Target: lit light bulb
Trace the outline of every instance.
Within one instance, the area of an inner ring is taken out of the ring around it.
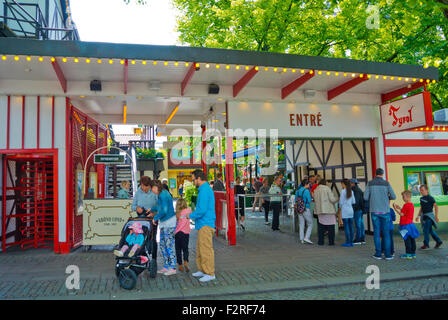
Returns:
[[[77,59],[76,57],[74,60],[75,63],[78,63],[79,61],[78,57]]]
[[[97,61],[98,64],[101,64],[102,62],[101,58],[100,60],[99,58]]]
[[[109,61],[109,64],[113,64],[114,62],[111,58]]]
[[[27,59],[26,57],[27,61],[31,61],[31,57],[27,57]]]
[[[144,59],[142,62],[142,65],[146,65],[147,63]]]
[[[90,64],[88,63],[90,63],[90,59],[86,59],[86,63]]]
[[[63,58],[62,60],[64,63],[67,62],[67,58]]]
[[[2,60],[6,60],[8,58],[6,56],[2,56]]]

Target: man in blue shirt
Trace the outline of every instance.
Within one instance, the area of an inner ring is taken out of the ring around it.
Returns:
[[[195,228],[198,232],[196,248],[196,261],[198,272],[191,274],[196,277],[201,277],[198,281],[205,282],[215,279],[214,253],[213,246],[213,235],[215,231],[215,223],[216,219],[215,206],[215,198],[214,193],[207,181],[205,173],[201,170],[196,170],[192,172],[193,182],[199,191],[196,206],[196,210],[189,215],[190,218],[195,220]]]

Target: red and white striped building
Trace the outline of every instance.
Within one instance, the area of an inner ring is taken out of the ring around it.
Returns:
[[[445,217],[448,212],[447,178],[448,178],[448,124],[436,124],[433,126],[389,134],[384,135],[384,150],[387,174],[388,179],[398,196],[400,192],[406,189],[411,189],[412,183],[408,177],[410,174],[419,179],[418,184],[428,183],[427,178],[427,174],[436,174],[436,178],[441,180],[443,194],[438,202],[441,222],[447,222]]]

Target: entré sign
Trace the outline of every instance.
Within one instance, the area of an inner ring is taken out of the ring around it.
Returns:
[[[381,105],[380,108],[382,127],[383,134],[412,129],[427,126],[433,126],[432,110],[431,105],[430,93],[426,91],[406,98]]]
[[[316,126],[321,127],[322,125],[322,115],[320,112],[316,114],[310,113],[305,113],[289,114],[289,120],[290,126]]]

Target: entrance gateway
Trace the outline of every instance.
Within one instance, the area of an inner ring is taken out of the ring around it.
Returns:
[[[183,136],[194,134],[193,121],[199,121],[202,133],[212,128],[226,138],[225,173],[228,192],[224,197],[227,205],[229,245],[236,244],[234,211],[232,138],[269,136],[271,129],[277,129],[276,137],[287,140],[286,147],[289,170],[295,170],[297,179],[306,172],[299,170],[304,162],[312,170],[337,182],[343,176],[369,180],[376,167],[385,167],[383,128],[388,119],[380,116],[379,106],[404,94],[425,91],[427,83],[438,80],[438,69],[419,66],[270,53],[202,48],[56,41],[48,40],[41,41],[5,38],[0,41],[0,130],[2,222],[2,251],[12,243],[28,241],[24,227],[12,222],[23,208],[25,215],[36,214],[31,207],[20,207],[18,199],[24,195],[7,188],[16,186],[21,177],[5,166],[5,162],[20,154],[22,162],[30,166],[37,155],[52,156],[53,161],[46,164],[53,170],[54,193],[46,193],[53,205],[53,211],[46,210],[45,219],[54,221],[44,225],[52,230],[47,234],[56,253],[66,253],[81,244],[82,215],[77,212],[77,177],[91,151],[107,144],[107,124],[145,124],[158,125],[159,136]],[[104,165],[93,163],[93,156],[86,168],[95,181],[97,198],[105,197]],[[406,129],[433,125],[429,118],[421,119],[415,114],[416,125],[409,126],[409,121],[401,120]],[[40,223],[24,219],[27,230],[40,234]],[[93,79],[101,82],[101,90],[90,91]],[[210,84],[219,86],[219,94],[208,93]],[[425,100],[415,108],[427,110],[431,105]],[[29,194],[29,202],[37,201],[39,193]],[[38,174],[27,174],[27,178],[39,178]],[[201,164],[206,168],[205,155]]]

